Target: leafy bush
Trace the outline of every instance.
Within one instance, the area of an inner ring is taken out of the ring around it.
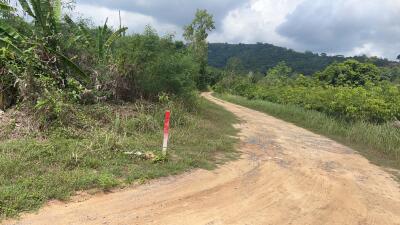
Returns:
[[[171,36],[163,37],[159,37],[154,30],[148,27],[142,36],[138,34],[122,38],[118,43],[115,60],[117,66],[118,74],[116,91],[118,98],[129,100],[140,98],[144,98],[153,100],[157,100],[160,93],[164,93],[184,97],[191,94],[195,90],[194,76],[197,66],[189,54],[187,54],[185,49],[178,48]]]
[[[201,52],[203,56],[207,49],[190,49],[180,41],[175,41],[171,34],[161,38],[152,27],[147,27],[143,34],[125,35],[126,27],[115,30],[107,26],[107,19],[103,26],[94,27],[89,20],[82,19],[75,21],[67,15],[61,16],[61,1],[57,0],[43,1],[37,0],[19,1],[18,7],[31,17],[32,23],[22,17],[10,6],[6,5],[1,9],[0,20],[0,40],[1,54],[0,74],[2,75],[0,83],[0,107],[5,108],[18,102],[32,106],[31,109],[43,109],[45,104],[58,110],[55,105],[51,106],[51,101],[79,102],[89,104],[107,100],[130,101],[141,99],[156,101],[160,93],[166,93],[171,96],[177,97],[191,104],[200,78],[199,71],[202,71],[202,82],[208,74],[206,70],[206,60],[196,60]],[[196,30],[202,27],[193,26],[193,32],[202,34],[201,42],[206,43],[207,31],[201,32]],[[44,87],[41,83],[43,79],[50,79],[52,87]],[[212,17],[203,9],[202,13],[212,22]],[[50,92],[54,99],[48,96]]]
[[[246,97],[252,99],[261,99],[276,103],[297,105],[306,109],[310,109],[319,111],[335,117],[349,121],[366,121],[375,123],[379,123],[395,120],[400,117],[400,92],[399,87],[388,81],[380,81],[379,70],[374,66],[370,64],[364,64],[351,60],[342,63],[334,64],[323,71],[318,73],[313,77],[307,77],[300,75],[290,75],[290,70],[281,64],[270,70],[265,77],[255,84],[245,77],[241,76],[234,76],[226,77],[215,86],[215,91],[220,93],[225,92]]]
[[[361,63],[355,60],[348,60],[342,63],[335,63],[329,66],[323,71],[315,74],[319,80],[324,81],[331,85],[336,86],[361,86],[365,85],[369,82],[375,83],[381,80],[380,72],[378,68],[374,65],[369,63]]]

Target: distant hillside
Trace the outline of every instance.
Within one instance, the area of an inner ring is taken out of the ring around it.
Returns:
[[[293,50],[268,44],[259,43],[255,44],[237,44],[215,43],[209,43],[209,65],[219,68],[224,68],[229,58],[236,57],[240,59],[246,71],[258,71],[263,73],[278,64],[279,62],[284,61],[296,71],[306,75],[310,75],[318,71],[323,69],[330,64],[336,61],[340,62],[349,59],[342,56],[327,56],[325,53],[319,54],[308,52],[303,53],[294,51]],[[365,56],[358,56],[356,57],[350,57],[363,62],[369,61],[378,66],[387,66],[396,63],[385,59],[375,57],[369,58]]]

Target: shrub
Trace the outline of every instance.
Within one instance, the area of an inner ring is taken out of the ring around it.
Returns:
[[[374,123],[381,123],[394,120],[400,117],[400,90],[396,85],[387,81],[378,81],[376,67],[372,65],[355,62],[350,60],[340,64],[335,64],[313,77],[305,77],[300,75],[288,77],[290,70],[281,64],[270,70],[268,74],[254,85],[246,77],[240,76],[234,76],[226,77],[219,82],[215,87],[215,91],[220,93],[225,92],[246,97],[252,99],[261,99],[276,103],[285,104],[297,105],[307,109],[316,110],[338,118],[350,121],[366,121]]]
[[[116,87],[120,94],[117,94],[119,98],[127,100],[132,100],[132,98],[144,98],[153,100],[157,100],[159,94],[162,93],[184,97],[188,96],[195,90],[194,75],[198,65],[194,63],[189,53],[188,55],[185,49],[181,49],[173,40],[171,36],[163,37],[159,37],[149,26],[142,35],[138,34],[122,38],[118,43],[118,47],[115,60],[120,78],[116,79],[120,81]],[[126,90],[125,94],[121,90]]]

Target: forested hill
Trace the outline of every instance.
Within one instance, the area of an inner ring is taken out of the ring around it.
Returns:
[[[258,71],[263,73],[275,66],[280,62],[285,61],[287,65],[294,69],[296,71],[308,75],[312,74],[325,68],[332,63],[336,61],[341,62],[349,59],[342,56],[328,56],[324,53],[320,54],[309,52],[302,53],[289,49],[268,44],[259,43],[255,44],[238,44],[216,43],[209,43],[209,65],[218,68],[224,68],[230,58],[236,58],[240,59],[243,69],[247,71]],[[363,62],[369,61],[378,66],[386,66],[394,63],[395,62],[375,57],[369,58],[365,56],[357,56],[355,57],[350,57]]]

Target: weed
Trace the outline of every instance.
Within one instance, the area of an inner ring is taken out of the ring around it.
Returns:
[[[222,155],[225,160],[232,159],[235,155],[234,146],[235,140],[229,136],[235,135],[236,131],[232,125],[236,120],[234,116],[220,107],[205,100],[199,100],[198,107],[191,112],[186,111],[182,105],[175,102],[165,105],[142,102],[134,104],[121,106],[111,105],[99,105],[76,107],[70,116],[70,122],[68,126],[56,126],[58,122],[37,137],[27,137],[0,142],[0,218],[15,216],[21,212],[36,209],[50,199],[66,200],[77,191],[98,188],[106,191],[118,186],[124,186],[133,182],[141,182],[162,176],[173,175],[198,167],[209,169],[214,168],[218,162],[216,158]],[[165,107],[172,109],[170,142],[167,158],[161,155],[162,127]],[[133,154],[125,154],[129,152],[143,152],[144,157]]]

